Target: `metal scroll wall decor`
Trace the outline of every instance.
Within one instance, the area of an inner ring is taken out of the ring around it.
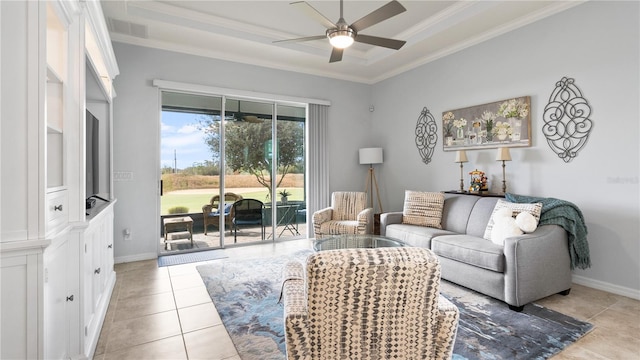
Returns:
[[[424,107],[421,112],[416,125],[415,136],[416,134],[415,142],[423,162],[426,164],[430,163],[437,141],[437,125],[434,118],[428,109]]]
[[[543,132],[551,149],[562,159],[567,163],[577,156],[579,151],[583,148],[587,141],[593,126],[593,121],[589,118],[592,110],[587,101],[582,95],[581,91],[574,83],[574,78],[563,77],[556,85],[545,108],[543,118],[545,123],[543,127]]]

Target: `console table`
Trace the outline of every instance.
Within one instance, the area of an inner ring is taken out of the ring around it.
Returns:
[[[476,193],[467,191],[462,191],[464,192],[451,190],[452,191],[444,191],[444,193],[449,194],[454,194],[473,195],[483,197],[497,197],[504,198],[505,195],[500,193],[491,193],[487,191],[484,191]]]

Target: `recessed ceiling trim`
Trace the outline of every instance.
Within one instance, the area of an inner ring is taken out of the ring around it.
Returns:
[[[209,14],[205,14],[191,10],[160,3],[143,1],[145,2],[127,2],[127,10],[130,14],[156,21],[207,32],[256,42],[273,46],[273,40],[297,36],[299,34],[278,31],[267,27],[257,26],[247,22],[242,22]],[[278,46],[295,50],[325,58],[330,53],[331,49],[325,42],[310,42],[291,44],[277,44]],[[364,64],[366,60],[366,52],[351,48],[348,58]]]
[[[388,72],[382,74],[372,81],[375,83],[400,74],[465,49],[476,45],[496,37],[532,23],[585,2],[589,0],[582,0],[578,1],[571,1],[556,3],[552,6],[544,8],[538,11],[530,13],[529,15],[512,21],[501,26],[493,28],[492,30],[481,33],[464,41],[428,55],[400,67],[395,68]]]

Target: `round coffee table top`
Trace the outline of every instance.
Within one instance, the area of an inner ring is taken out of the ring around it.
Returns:
[[[340,249],[355,248],[370,248],[393,247],[401,247],[406,245],[402,241],[388,237],[376,235],[360,235],[346,234],[344,235],[338,235],[331,237],[325,238],[315,241],[313,247],[316,251]]]

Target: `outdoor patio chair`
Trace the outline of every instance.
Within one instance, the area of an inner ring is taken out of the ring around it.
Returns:
[[[379,359],[451,359],[459,318],[459,311],[457,307],[441,295],[439,290],[441,270],[437,256],[429,249],[414,247],[363,248],[321,251],[311,254],[306,261],[306,266],[296,261],[286,264],[283,274],[283,293],[286,355],[288,359],[348,359],[352,360]]]
[[[207,236],[207,229],[208,225],[213,225],[217,227],[219,226],[219,208],[221,196],[219,195],[214,195],[208,204],[203,205],[202,209],[203,213],[204,233]],[[224,194],[224,207],[223,211],[225,218],[225,227],[231,228],[233,215],[233,203],[242,199],[242,196],[234,193],[229,192]]]
[[[315,239],[320,239],[327,236],[331,236],[341,234],[371,234],[373,230],[373,208],[367,208],[367,193],[363,192],[333,192],[331,200],[331,206],[327,208],[316,211],[313,215],[312,219]]]
[[[239,226],[254,226],[259,225],[261,229],[261,240],[265,240],[265,228],[263,220],[263,213],[264,203],[255,199],[242,199],[235,202],[232,209],[233,216],[232,220],[234,235],[234,243],[237,243],[237,231]]]

